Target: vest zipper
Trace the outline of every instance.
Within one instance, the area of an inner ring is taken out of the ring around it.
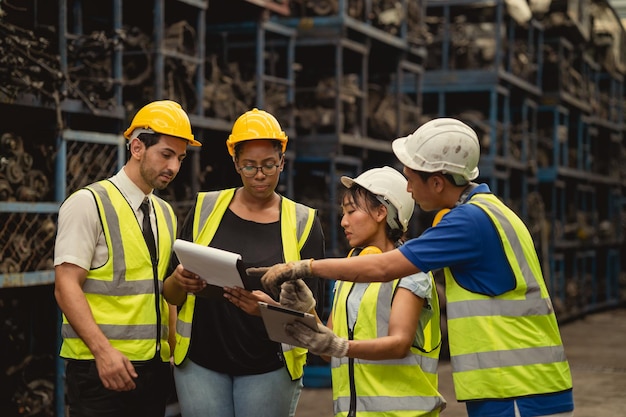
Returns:
[[[354,358],[349,358],[348,361],[349,376],[350,396],[350,406],[349,411],[347,417],[356,417],[356,406],[357,408],[356,399],[356,391],[354,373]],[[349,340],[353,340],[354,333],[352,329],[349,329]]]
[[[155,258],[152,262],[153,278],[155,298],[156,318],[157,318],[156,323],[157,336],[156,337],[156,348],[155,359],[160,359],[160,355],[161,345],[160,343],[161,339],[161,319],[160,302],[160,298],[158,280],[158,262]]]
[[[354,373],[354,358],[348,358],[348,371],[350,391],[350,405],[347,417],[355,417],[356,413],[357,403],[355,382]],[[354,329],[350,325],[349,321],[348,308],[348,302],[352,291],[354,287],[354,284],[352,284],[346,298],[346,324],[348,331],[348,340],[354,340]],[[356,320],[355,323],[356,326]]]

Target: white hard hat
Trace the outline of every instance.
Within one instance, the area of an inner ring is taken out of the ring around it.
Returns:
[[[478,162],[480,155],[480,146],[476,132],[466,124],[456,119],[450,118],[438,118],[430,121],[421,126],[413,133],[405,137],[399,138],[392,142],[392,149],[397,158],[407,167],[417,171],[426,172],[441,172],[452,174],[455,178],[462,177],[462,184],[472,180],[479,176]]]
[[[407,180],[399,171],[387,166],[380,168],[374,168],[366,171],[354,179],[346,176],[341,177],[342,184],[350,189],[355,183],[369,191],[378,197],[382,204],[387,207],[387,222],[392,229],[400,229],[404,232],[407,230],[408,224],[413,212],[415,204],[410,193],[407,190]]]

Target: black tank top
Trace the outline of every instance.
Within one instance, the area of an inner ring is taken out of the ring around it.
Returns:
[[[223,298],[223,290],[219,287],[211,287],[209,298],[197,297],[196,300],[189,357],[197,364],[212,370],[233,375],[246,375],[270,372],[283,366],[280,344],[269,340],[262,321],[260,317],[249,315]],[[268,266],[283,262],[280,222],[262,224],[242,219],[227,209],[210,246],[241,254],[245,268],[253,266]],[[259,278],[244,277],[244,284],[248,290],[263,290]]]

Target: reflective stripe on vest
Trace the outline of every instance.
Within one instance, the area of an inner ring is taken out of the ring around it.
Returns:
[[[467,202],[479,207],[488,215],[499,234],[509,267],[516,279],[516,287],[503,295],[492,297],[468,291],[457,284],[450,269],[445,267],[448,326],[453,377],[457,400],[500,399],[559,392],[571,389],[572,385],[570,370],[565,355],[557,323],[531,236],[521,219],[492,194],[476,194]]]
[[[399,417],[420,416],[438,416],[440,409],[445,403],[438,391],[437,369],[441,338],[439,327],[439,309],[436,288],[433,281],[432,307],[433,313],[431,319],[424,328],[424,347],[428,346],[429,352],[420,351],[417,347],[412,347],[406,357],[398,359],[376,360],[353,359],[345,357],[331,359],[331,368],[335,416],[347,416],[352,411],[359,415],[375,416],[379,415]],[[400,279],[391,282],[381,283],[370,283],[364,293],[358,311],[358,318],[354,327],[354,340],[366,340],[388,336],[392,301]],[[332,314],[334,333],[341,337],[350,338],[347,311],[347,302],[354,283],[337,281],[337,288],[334,296]],[[353,390],[351,386],[351,374],[353,374]],[[350,410],[353,402],[355,410]],[[367,254],[366,250],[359,254]]]
[[[315,210],[281,196],[280,223],[284,262],[300,260],[300,252],[311,232],[315,214]],[[199,244],[209,245],[215,234],[236,190],[235,188],[227,190],[203,193],[198,193],[193,220],[193,241]],[[177,323],[177,341],[175,353],[175,362],[178,366],[186,358],[191,338],[192,323],[196,297],[189,293],[179,313]],[[303,369],[306,362],[306,349],[285,344],[281,344],[287,368],[293,380],[299,379],[303,374]]]
[[[139,361],[153,358],[158,347],[162,361],[169,361],[170,351],[168,340],[169,307],[162,296],[163,280],[167,270],[176,229],[175,215],[168,204],[156,196],[152,196],[157,225],[166,225],[158,228],[158,286],[156,290],[149,252],[133,209],[112,182],[105,180],[86,187],[94,196],[99,213],[108,250],[108,258],[105,264],[88,272],[86,280],[82,288],[96,322],[114,347],[122,352],[131,360]],[[80,359],[94,359],[92,353],[63,316],[62,332],[63,342],[60,355],[65,358]],[[157,298],[160,308],[160,341],[157,341],[157,313],[156,306]]]

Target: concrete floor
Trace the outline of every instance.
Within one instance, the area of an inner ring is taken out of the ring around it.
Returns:
[[[597,417],[602,416],[613,417],[626,416],[626,307],[588,315],[584,318],[561,325],[561,334],[572,373],[574,387],[575,417]],[[305,387],[301,396],[296,417],[332,417],[332,393],[330,388],[309,388]],[[440,391],[448,402],[448,406],[441,415],[445,417],[461,417],[466,416],[464,404],[456,402],[452,385],[450,364],[446,361],[440,363]]]

